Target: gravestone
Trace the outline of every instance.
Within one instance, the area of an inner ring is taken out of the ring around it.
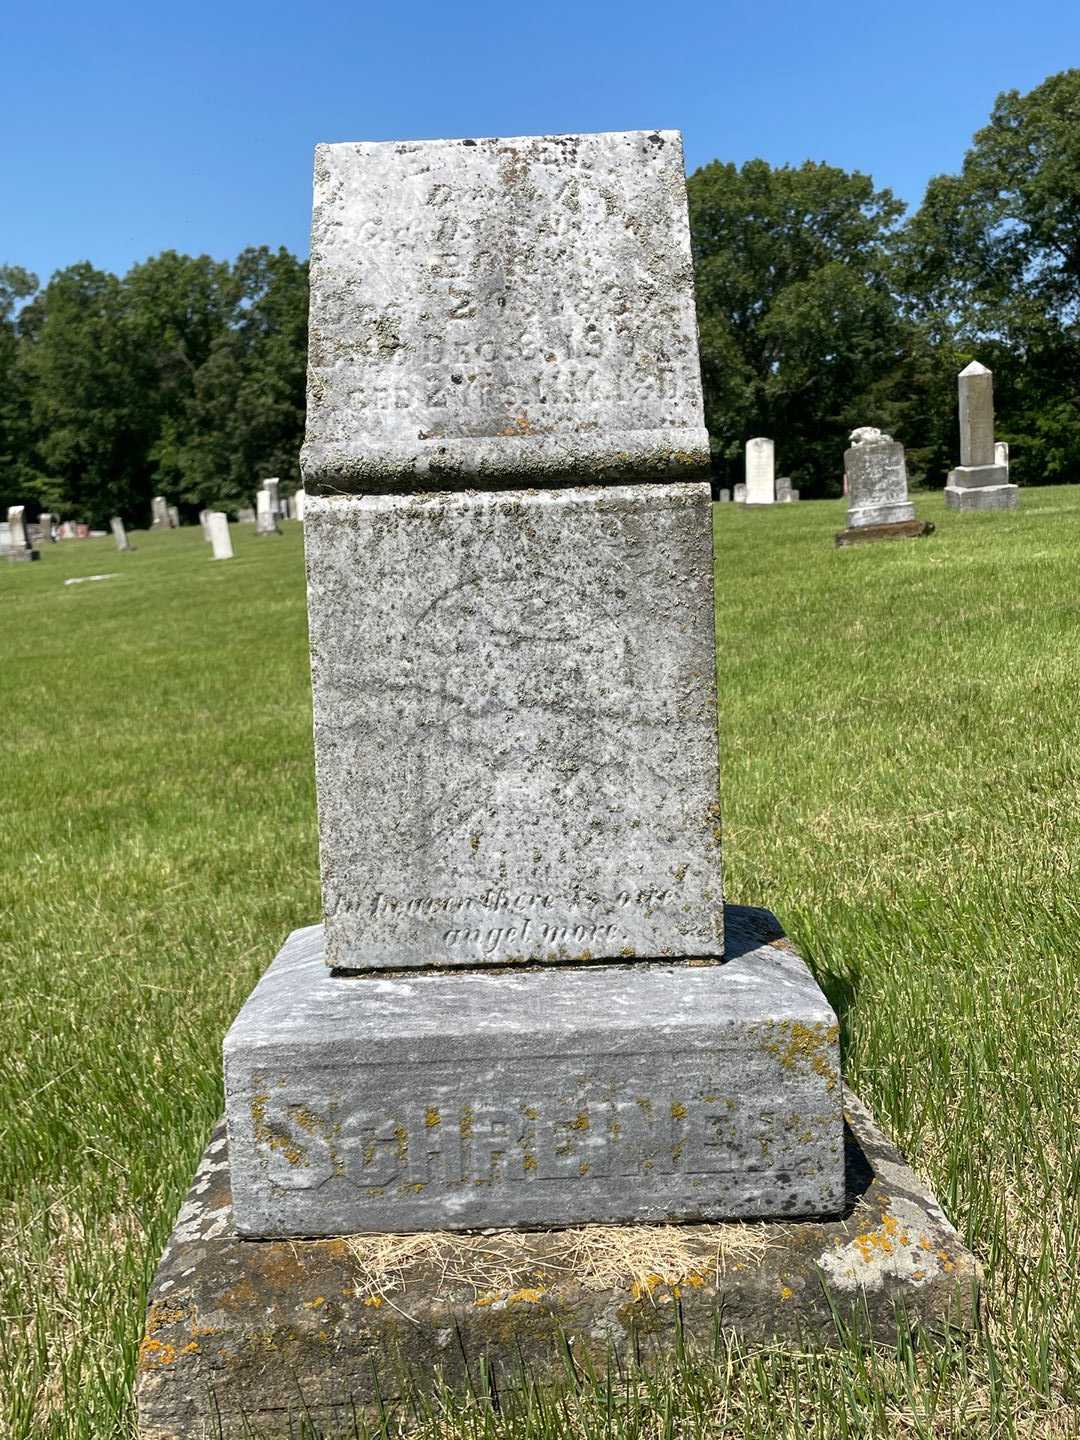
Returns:
[[[290,500],[287,495],[282,495],[279,500],[278,505],[280,518],[286,520],[291,519],[291,509]]]
[[[280,480],[276,478],[271,478],[263,481],[260,488],[268,494],[273,515],[277,518],[281,515],[280,496]]]
[[[663,132],[512,140],[323,146],[317,150],[307,435],[302,457],[324,924],[312,944],[289,941],[241,1012],[224,1046],[233,1202],[237,1230],[255,1236],[836,1212],[844,1194],[835,1019],[798,955],[726,965],[718,822],[714,611],[708,438],[703,425],[681,139]]]
[[[6,547],[7,558],[12,562],[35,561],[40,558],[39,552],[31,545],[24,516],[24,505],[10,506],[7,513],[8,535]]]
[[[916,520],[914,506],[909,500],[904,446],[876,427],[861,427],[852,432],[850,448],[844,454],[844,465],[848,499],[847,530],[837,533],[836,544],[843,546],[857,540],[915,538],[929,533],[932,528]]]
[[[152,500],[152,512],[151,529],[166,529],[171,527],[171,522],[168,504],[163,496],[154,496]]]
[[[211,537],[209,522],[210,513],[209,509],[201,509],[198,516],[203,536],[205,542],[210,543]]]
[[[722,503],[731,503],[731,492],[730,488],[721,488],[719,492],[719,501]]]
[[[775,467],[774,440],[767,438],[759,437],[747,441],[745,449],[745,477],[746,493],[745,502],[749,505],[775,504]]]
[[[944,493],[946,506],[964,511],[1016,509],[1018,502],[1018,487],[1010,484],[1007,457],[1003,464],[998,461],[994,438],[993,378],[990,369],[974,360],[958,376],[961,463],[950,471]]]
[[[121,517],[111,517],[110,526],[118,551],[130,551],[134,548],[128,540],[125,525]]]
[[[212,548],[212,559],[221,560],[233,558],[233,549],[227,516],[224,512],[215,511],[207,513],[209,537]]]
[[[791,503],[793,494],[792,483],[790,477],[778,477],[775,482],[775,497],[776,503]]]
[[[1009,467],[1009,444],[1006,442],[995,442],[995,455],[994,464],[1000,467],[1004,467],[1007,475]]]
[[[240,507],[237,512],[237,523],[244,524],[256,524],[257,519],[255,510],[250,507]]]
[[[305,490],[301,488],[294,493],[295,519],[302,524],[304,520],[304,510],[306,498],[306,494]]]
[[[734,503],[745,503],[747,495],[747,485],[743,482],[735,483],[734,490]]]
[[[180,523],[178,507],[171,505],[167,506],[168,520],[170,528],[179,528]]]
[[[39,535],[39,539],[44,542],[52,543],[54,541],[53,530],[53,516],[51,512],[40,512],[37,520]]]
[[[281,533],[277,523],[277,518],[271,493],[265,489],[260,489],[256,498],[256,535],[277,534]]]

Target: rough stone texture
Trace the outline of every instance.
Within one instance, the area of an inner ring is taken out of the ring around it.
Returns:
[[[666,131],[498,139],[321,145],[316,152],[311,268],[308,417],[302,465],[307,493],[604,481],[706,476],[710,451],[703,419],[681,136]]]
[[[567,1351],[603,1375],[610,1356],[649,1363],[680,1341],[711,1352],[716,1326],[755,1342],[835,1343],[834,1313],[882,1344],[895,1340],[897,1307],[928,1337],[944,1326],[973,1324],[979,1268],[936,1202],[854,1096],[846,1093],[846,1191],[845,1218],[830,1221],[671,1226],[666,1234],[683,1258],[662,1276],[622,1273],[597,1279],[581,1260],[580,1232],[549,1231],[511,1237],[521,1262],[494,1281],[478,1262],[441,1265],[450,1236],[434,1237],[398,1272],[380,1276],[362,1263],[362,1240],[252,1242],[236,1239],[232,1223],[228,1149],[223,1128],[212,1138],[153,1281],[136,1382],[141,1440],[203,1440],[207,1432],[231,1440],[300,1434],[302,1415],[332,1435],[353,1436],[353,1414],[375,1419],[380,1398],[393,1403],[407,1384],[430,1388],[437,1373],[455,1387],[477,1382],[483,1364],[502,1393],[519,1385],[522,1360],[537,1380],[559,1381]],[[656,1253],[657,1235],[623,1227],[616,1240],[623,1253]],[[491,1250],[501,1251],[503,1236],[486,1237]]]
[[[734,490],[734,501],[737,503],[746,503],[747,488],[744,482],[735,483]]]
[[[227,515],[223,512],[207,512],[207,523],[208,537],[212,546],[212,559],[219,560],[233,558],[233,549]]]
[[[257,493],[256,518],[256,535],[280,533],[277,521],[276,509],[270,492],[261,488]]]
[[[1003,483],[975,486],[956,486],[950,483],[945,487],[944,494],[945,503],[948,508],[964,511],[999,510],[1015,510],[1018,506],[1018,486],[1007,483]],[[958,472],[953,471],[949,480]]]
[[[168,504],[163,496],[154,496],[152,500],[152,518],[151,529],[170,528],[171,523]]]
[[[775,504],[775,467],[774,440],[758,436],[747,441],[745,448],[745,504]]]
[[[349,969],[722,954],[722,896],[718,823],[712,527],[708,484],[683,483],[451,494],[308,497],[305,520],[319,825],[328,964]]]
[[[992,466],[995,462],[994,437],[993,377],[991,370],[974,360],[958,376],[961,467]]]
[[[845,451],[844,464],[848,482],[848,529],[913,521],[915,516],[914,506],[908,500],[906,464],[903,445],[887,438],[855,444]]]
[[[133,549],[127,537],[126,529],[122,517],[112,517],[110,524],[111,529],[118,551],[129,551]]]
[[[935,527],[933,522],[914,520],[878,525],[869,525],[846,529],[835,534],[835,543],[837,548],[886,540],[898,540],[924,537],[934,532]]]
[[[236,1226],[255,1237],[647,1220],[655,1221],[836,1213],[843,1197],[838,1044],[835,1017],[807,969],[769,912],[731,908],[726,961],[410,973],[393,977],[331,975],[324,966],[322,927],[294,932],[246,1003],[225,1040],[225,1080]]]

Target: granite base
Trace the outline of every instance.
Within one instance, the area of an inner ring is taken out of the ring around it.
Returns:
[[[260,1238],[333,1236],[356,1231],[414,1231],[757,1218],[838,1213],[844,1194],[838,1032],[835,1016],[807,967],[769,911],[727,905],[724,959],[338,974],[327,969],[322,926],[294,932],[250,996],[224,1042],[225,1086],[235,1224],[240,1234]]]
[[[979,1268],[935,1200],[854,1096],[844,1092],[846,1205],[842,1218],[820,1221],[490,1233],[480,1237],[414,1236],[392,1256],[383,1237],[297,1241],[246,1241],[236,1237],[224,1125],[214,1133],[153,1280],[135,1392],[142,1440],[233,1440],[293,1436],[316,1424],[322,1436],[354,1436],[356,1418],[373,1418],[415,1387],[480,1385],[482,1374],[504,1396],[520,1384],[523,1364],[535,1379],[558,1384],[570,1360],[603,1374],[610,1358],[650,1364],[679,1344],[711,1353],[718,1329],[752,1343],[833,1344],[842,1325],[881,1344],[896,1341],[898,1316],[928,1339],[947,1327],[970,1327],[976,1316]]]
[[[947,508],[963,511],[1014,510],[1018,508],[1018,486],[1011,484],[998,484],[975,487],[965,486],[955,486],[949,483],[944,490],[944,497]]]

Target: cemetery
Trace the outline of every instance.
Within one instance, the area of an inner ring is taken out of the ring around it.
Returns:
[[[913,220],[858,172],[712,161],[688,178],[683,134],[663,128],[447,139],[337,139],[314,150],[310,261],[263,249],[197,271],[220,326],[150,325],[138,307],[194,280],[188,258],[169,251],[91,301],[157,351],[122,404],[113,448],[61,415],[63,327],[88,309],[89,264],[48,282],[0,264],[1,609],[7,624],[4,968],[0,1434],[54,1440],[556,1440],[828,1440],[1065,1440],[1080,1418],[1080,925],[1080,710],[1076,698],[1080,485],[1072,482],[1066,403],[1032,421],[1031,395],[1059,382],[1046,337],[1067,281],[1007,252],[1043,231],[983,217],[990,244],[971,242],[993,150],[982,130],[953,189],[932,180]],[[1000,95],[992,124],[1038,130],[1023,163],[1035,164],[1080,76],[1067,71],[1028,96]],[[780,246],[817,258],[763,320]],[[959,195],[969,229],[936,228]],[[942,233],[964,282],[940,279]],[[846,271],[827,250],[847,225]]]

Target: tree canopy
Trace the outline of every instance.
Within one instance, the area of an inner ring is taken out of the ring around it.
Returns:
[[[958,174],[934,177],[914,215],[869,176],[814,162],[793,166],[714,161],[690,176],[688,187],[704,389],[716,480],[729,486],[742,477],[744,441],[757,434],[775,438],[779,467],[808,495],[838,494],[846,438],[856,425],[880,425],[906,444],[912,479],[939,486],[957,457],[956,373],[975,357],[994,369],[998,437],[1010,442],[1013,479],[1040,484],[1080,477],[1080,69],[1053,75],[1029,93],[999,95],[987,124],[977,131]],[[117,512],[136,525],[146,519],[155,492],[188,509],[248,505],[260,477],[280,474],[287,490],[298,482],[306,360],[307,266],[287,252],[259,246],[228,262],[165,252],[116,277],[83,262],[56,273],[43,288],[24,268],[0,264],[0,507],[19,502],[98,524]]]

